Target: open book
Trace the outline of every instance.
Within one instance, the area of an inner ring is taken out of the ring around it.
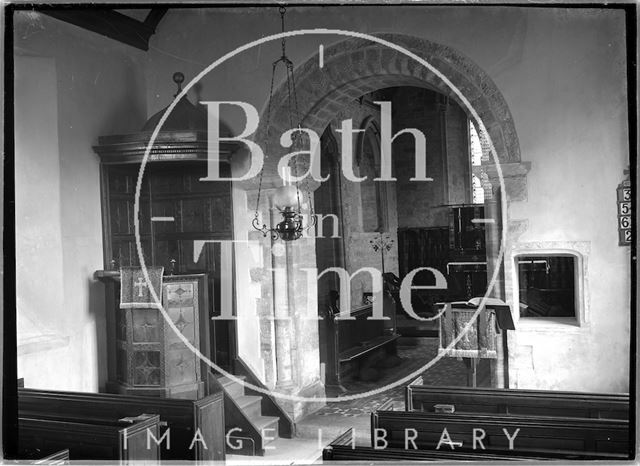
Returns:
[[[515,327],[511,314],[511,310],[507,303],[500,299],[496,298],[487,297],[485,301],[485,309],[490,309],[496,312],[498,326],[503,329],[515,330]],[[452,309],[459,309],[463,308],[472,309],[477,309],[480,305],[483,299],[482,297],[474,297],[467,301],[457,301],[449,303],[436,303],[436,306],[442,307],[446,304],[450,304]]]
[[[474,297],[467,301],[456,301],[449,303],[445,303],[441,302],[435,304],[438,306],[442,306],[446,304],[451,304],[455,308],[474,308],[474,309],[479,307],[483,299],[482,297]],[[500,306],[509,306],[502,300],[497,298],[487,297],[485,301],[485,307],[492,308]]]

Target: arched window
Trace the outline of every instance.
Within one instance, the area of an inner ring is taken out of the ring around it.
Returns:
[[[481,143],[480,138],[473,121],[469,120],[470,149],[471,163],[473,167],[480,166],[481,164],[483,152]]]
[[[374,121],[370,119],[364,125],[365,130],[361,135],[357,160],[358,168],[358,175],[361,177],[367,176],[367,179],[359,183],[362,218],[362,231],[367,232],[387,231],[386,210],[386,191],[384,182],[374,181],[380,174],[380,138],[379,131]]]
[[[487,174],[482,164],[483,162],[487,163],[490,158],[490,152],[487,139],[484,134],[479,132],[472,120],[469,120],[469,151],[471,166],[472,200],[473,204],[483,204],[486,199],[492,199],[492,187]]]
[[[472,173],[472,195],[474,204],[484,204],[484,189],[481,182],[480,178],[476,175]]]

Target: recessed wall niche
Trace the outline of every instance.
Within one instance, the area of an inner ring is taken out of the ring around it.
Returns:
[[[513,247],[510,261],[505,266],[511,271],[505,275],[511,278],[511,283],[507,283],[507,293],[512,294],[513,302],[521,304],[514,317],[527,327],[534,327],[538,325],[564,325],[576,327],[583,327],[589,324],[588,279],[588,257],[590,249],[590,242],[535,242],[533,243],[520,243]]]

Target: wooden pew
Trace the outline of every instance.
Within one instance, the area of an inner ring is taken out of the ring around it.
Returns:
[[[618,419],[629,420],[629,394],[603,394],[572,392],[490,388],[485,389],[458,387],[438,387],[410,384],[405,391],[405,410],[416,411],[435,412],[434,405],[452,405],[456,413],[490,413],[521,415]]]
[[[328,385],[336,386],[343,391],[342,380],[345,375],[360,366],[362,362],[376,350],[383,350],[389,354],[396,354],[396,340],[400,337],[390,326],[395,320],[394,308],[387,303],[389,299],[385,294],[383,315],[389,317],[388,321],[368,318],[373,317],[373,306],[369,304],[352,309],[348,319],[342,319],[339,307],[339,294],[335,291],[331,291],[329,300],[330,305],[325,318],[327,349],[325,362],[327,366],[326,373]]]
[[[382,449],[376,449],[371,446],[354,445],[352,439],[353,435],[351,427],[323,449],[323,461],[393,461],[397,462],[416,461],[514,461],[544,459],[539,457],[529,456],[512,457],[508,455],[492,454],[481,451],[475,452],[459,452],[446,449],[434,450],[416,450],[390,447]]]
[[[21,413],[47,413],[55,415],[62,413],[67,416],[91,414],[98,417],[120,419],[138,415],[143,413],[159,415],[163,424],[158,440],[169,428],[170,446],[167,450],[167,440],[161,442],[161,459],[166,460],[193,460],[204,461],[225,460],[223,394],[219,392],[197,400],[176,399],[107,394],[103,394],[26,389],[19,389],[18,393],[19,409]],[[202,440],[192,441],[198,431]],[[193,449],[189,448],[193,442]]]
[[[45,457],[35,461],[32,463],[38,465],[43,464],[52,465],[69,464],[70,458],[68,449],[65,449],[51,454]]]
[[[22,458],[32,456],[34,452],[41,452],[68,449],[70,460],[118,460],[122,462],[136,461],[157,462],[160,458],[160,447],[152,441],[147,449],[147,436],[151,434],[157,437],[159,432],[159,416],[155,415],[146,416],[132,423],[124,421],[112,421],[88,416],[68,418],[64,416],[40,415],[20,415],[18,419],[19,447]]]
[[[45,451],[40,450],[37,448],[27,448],[19,452],[17,457],[21,461],[28,461],[32,464],[45,464],[50,465],[69,464],[70,458],[69,450],[67,449],[56,451],[52,449]]]
[[[442,414],[425,412],[377,411],[372,414],[371,424],[372,442],[375,434],[385,435],[390,448],[404,448],[408,429],[414,429],[417,436],[415,443],[418,449],[434,450],[444,435],[445,428],[452,442],[463,442],[454,449],[460,452],[473,452],[474,429],[482,429],[476,432],[477,439],[481,437],[485,453],[515,456],[528,456],[571,459],[629,459],[631,452],[629,425],[628,420],[606,419],[564,418],[487,414]],[[506,433],[513,438],[513,449],[510,448]],[[442,444],[441,448],[450,448],[449,444]],[[475,452],[482,448],[478,442]],[[409,430],[409,436],[413,436],[414,432]]]

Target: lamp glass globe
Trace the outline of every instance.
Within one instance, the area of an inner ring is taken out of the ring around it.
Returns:
[[[287,186],[283,186],[276,189],[272,197],[273,204],[280,210],[283,210],[287,207],[296,208],[298,203],[298,193],[296,187],[293,185],[289,185]]]

